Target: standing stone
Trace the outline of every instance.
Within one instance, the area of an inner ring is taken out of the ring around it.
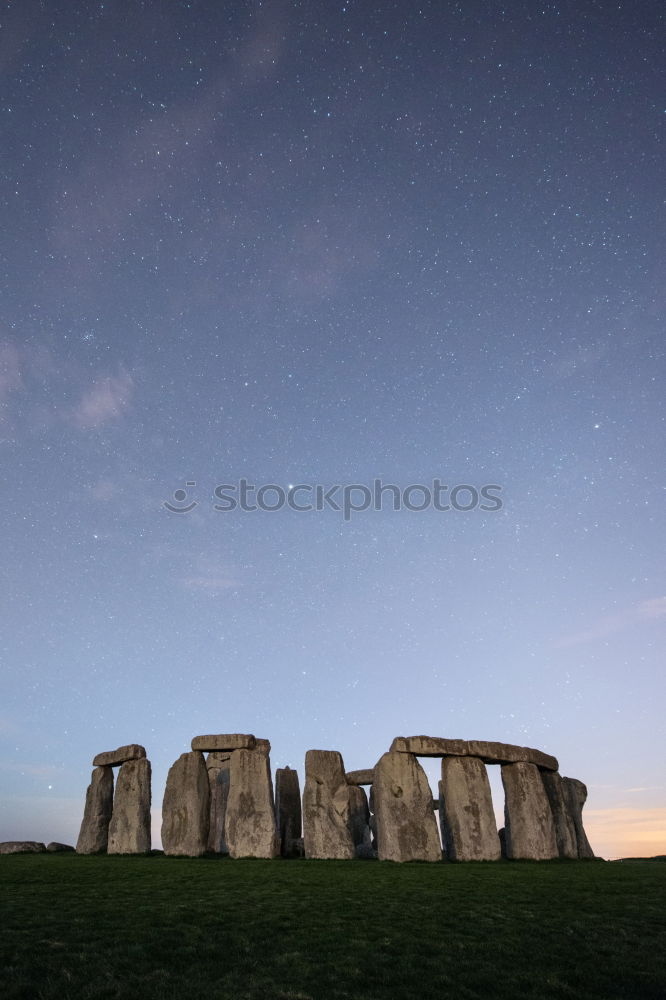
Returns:
[[[541,776],[550,804],[554,822],[557,845],[560,858],[574,859],[578,857],[577,841],[575,824],[568,805],[561,775],[557,772],[547,772],[543,771]]]
[[[442,779],[439,784],[439,809],[444,853],[451,861],[495,861],[501,858],[501,850],[496,825],[490,786],[485,765],[480,759],[472,757],[449,757],[442,760]]]
[[[112,816],[109,827],[108,846],[108,854],[140,854],[149,852],[151,848],[151,762],[145,758],[128,760],[121,766],[117,777]]]
[[[372,836],[370,826],[370,813],[367,795],[363,787],[353,785],[349,787],[350,805],[350,829],[355,850],[356,857],[367,859],[375,856],[372,845]]]
[[[594,858],[595,856],[584,829],[582,818],[582,810],[587,798],[587,787],[579,780],[564,777],[562,781],[564,794],[574,825],[576,836],[578,858]]]
[[[536,765],[522,762],[502,766],[501,772],[505,795],[505,830],[507,857],[514,859],[545,860],[557,857],[558,851],[553,816],[540,773]]]
[[[106,852],[107,848],[109,824],[112,816],[114,779],[112,767],[107,765],[96,767],[92,772],[91,781],[86,793],[84,814],[76,847],[77,852],[81,854],[93,854]]]
[[[276,769],[276,784],[275,788],[276,808],[276,822],[281,845],[281,852],[283,857],[291,857],[299,855],[297,842],[301,837],[302,817],[300,788],[298,772],[288,767]]]
[[[507,856],[506,851],[506,836],[505,827],[503,827],[498,830],[498,836],[500,844],[501,851],[501,855],[502,859],[506,859]]]
[[[229,853],[224,834],[224,827],[230,784],[229,779],[231,753],[214,752],[209,754],[206,760],[206,764],[210,788],[210,815],[209,832],[207,846],[208,851],[225,855]]]
[[[442,859],[442,853],[437,825],[432,806],[433,797],[424,771],[413,754],[399,752],[388,752],[383,755],[376,766],[372,788],[379,859],[399,862],[414,861],[434,862]]]
[[[305,759],[305,783],[303,801],[304,850],[306,858],[333,859],[352,859],[356,855],[350,829],[350,787],[347,783],[342,755],[336,751],[308,750]]]
[[[275,858],[280,855],[280,845],[276,824],[269,755],[265,752],[239,748],[231,754],[229,777],[229,791],[225,819],[225,837],[231,857]]]
[[[210,817],[210,788],[206,767],[202,753],[194,751],[181,755],[168,772],[162,810],[162,844],[166,855],[200,856],[204,854],[207,846]]]

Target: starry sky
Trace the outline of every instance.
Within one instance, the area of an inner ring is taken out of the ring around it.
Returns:
[[[558,755],[562,773],[588,784],[587,829],[596,852],[608,857],[666,851],[663,647],[665,633],[663,167],[663,7],[655,2],[394,2],[54,0],[3,0],[0,15],[0,454],[3,467],[0,630],[0,839],[76,840],[93,754],[129,742],[143,743],[152,762],[156,846],[166,771],[197,733],[250,732],[272,740],[272,765],[302,768],[308,748],[339,749],[348,769],[372,766],[396,735],[424,734],[525,744]],[[501,486],[501,510],[362,510],[216,510],[215,487],[244,479],[251,484],[432,484]],[[496,808],[503,809],[499,775],[490,769]],[[437,763],[426,766],[436,790]]]

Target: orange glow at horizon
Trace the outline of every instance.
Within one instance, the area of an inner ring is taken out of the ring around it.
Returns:
[[[666,806],[652,808],[626,808],[592,809],[583,811],[583,820],[585,829],[593,849],[598,856],[606,858],[635,857],[649,857],[666,853]]]

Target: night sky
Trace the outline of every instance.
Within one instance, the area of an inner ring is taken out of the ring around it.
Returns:
[[[166,770],[198,733],[247,732],[272,740],[272,765],[302,768],[308,748],[339,749],[348,769],[372,766],[396,735],[429,735],[527,744],[559,756],[561,773],[588,783],[586,822],[592,846],[605,857],[666,851],[663,646],[665,632],[663,166],[660,138],[665,58],[660,2],[287,2],[17,0],[2,3],[0,19],[0,453],[3,467],[0,632],[0,839],[76,840],[94,753],[128,742],[143,743],[152,762],[156,846]],[[394,510],[389,498],[381,511],[216,510],[215,488],[244,480],[254,485],[430,484],[500,487],[501,510]],[[498,769],[491,769],[496,807],[502,809]],[[426,767],[436,791],[437,762]]]

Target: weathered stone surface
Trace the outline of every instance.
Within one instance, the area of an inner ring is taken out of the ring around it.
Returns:
[[[112,815],[109,827],[108,844],[108,854],[140,854],[149,852],[151,848],[151,763],[145,758],[126,761],[121,767],[117,776]]]
[[[354,857],[355,851],[350,828],[350,787],[347,783],[342,755],[336,751],[308,750],[305,759],[305,784],[303,798],[304,849],[306,858],[350,859]]]
[[[46,851],[52,853],[57,853],[74,852],[75,850],[74,846],[61,843],[57,842],[49,842],[46,847]]]
[[[497,831],[490,786],[485,765],[480,759],[472,757],[447,757],[442,760],[442,778],[439,784],[440,804],[440,823],[445,856],[454,861],[496,861],[502,856]]]
[[[194,751],[181,755],[168,772],[162,810],[162,843],[166,855],[201,856],[206,851],[210,818],[210,786],[203,754]]]
[[[271,742],[267,739],[255,738],[255,744],[254,749],[258,752],[266,754],[270,754],[271,748]]]
[[[587,798],[587,787],[579,780],[564,777],[561,781],[566,802],[575,828],[578,858],[594,858],[595,856],[584,829],[582,818],[582,811]]]
[[[559,773],[544,771],[541,775],[552,811],[559,857],[574,859],[578,857],[576,829],[569,807],[563,786],[563,779]]]
[[[349,824],[356,855],[360,858],[370,858],[374,856],[372,844],[372,836],[370,826],[370,813],[367,794],[363,788],[357,785],[351,785],[349,789],[350,803],[350,820]]]
[[[121,765],[128,761],[146,757],[146,749],[142,746],[137,744],[123,745],[115,750],[100,753],[95,756],[92,763],[94,767],[101,766],[114,766]]]
[[[520,762],[502,766],[501,772],[505,795],[505,833],[507,857],[514,859],[544,860],[558,857],[558,851],[552,812],[539,770],[534,764]]]
[[[96,767],[91,776],[91,782],[87,790],[83,818],[76,847],[77,852],[83,854],[93,854],[107,851],[109,823],[111,819],[113,804],[113,793],[114,781],[112,769],[110,765]]]
[[[390,752],[400,752],[411,753],[417,756],[442,757],[452,756],[463,757],[471,756],[479,758],[486,764],[507,764],[517,762],[525,762],[534,764],[540,768],[557,771],[559,766],[556,758],[535,749],[493,742],[438,738],[420,735],[409,737],[396,737],[391,744]]]
[[[229,853],[224,834],[224,825],[230,784],[229,783],[231,753],[215,752],[209,754],[206,760],[206,764],[210,787],[210,815],[209,832],[207,846],[208,851],[225,855]]]
[[[257,741],[254,735],[244,734],[218,734],[214,735],[205,735],[194,737],[191,742],[191,747],[192,751],[212,752],[223,751],[231,752],[238,749],[254,749]]]
[[[276,818],[278,833],[280,839],[282,856],[287,857],[299,856],[296,841],[301,839],[302,819],[300,785],[297,771],[285,766],[276,770],[275,798]]]
[[[230,785],[225,818],[225,837],[231,857],[275,858],[280,855],[280,845],[277,831],[269,756],[265,753],[252,750],[240,749],[231,754],[229,778]]]
[[[433,862],[441,860],[442,853],[436,820],[432,808],[432,793],[424,771],[414,755],[403,752],[388,752],[381,757],[375,768],[375,779],[372,786],[374,811],[376,822],[377,850],[379,859],[399,862],[414,861],[426,861]]]
[[[19,853],[42,853],[46,851],[46,847],[44,843],[31,841],[9,841],[5,842],[0,842],[0,855],[5,855]]]
[[[356,786],[371,785],[374,779],[374,769],[363,769],[346,773],[347,784]]]

